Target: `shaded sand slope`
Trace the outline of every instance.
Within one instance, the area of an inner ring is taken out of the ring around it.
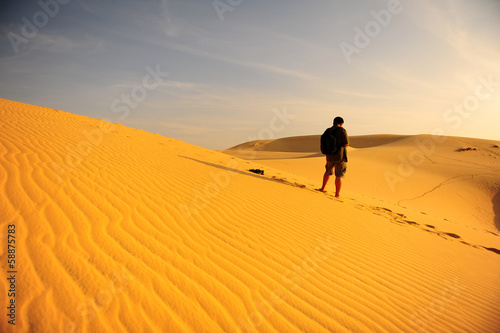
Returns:
[[[357,144],[358,149],[348,148],[349,163],[344,185],[347,194],[351,192],[381,199],[443,218],[464,225],[477,228],[484,228],[492,231],[499,230],[498,213],[500,186],[500,148],[493,147],[499,142],[467,138],[449,137],[435,137],[427,135],[409,136],[383,136],[375,135],[370,144],[370,136],[354,137],[351,141]],[[247,145],[247,149],[238,148],[225,151],[226,153],[248,159],[259,160],[267,165],[300,175],[315,181],[319,187],[324,169],[324,156],[320,154],[303,154],[300,149],[293,153],[296,138],[284,138],[279,140],[284,152],[256,151]],[[320,138],[316,136],[316,148]]]
[[[0,325],[1,332],[394,332],[448,332],[471,331],[494,332],[500,325],[499,304],[500,236],[480,230],[471,230],[464,234],[428,216],[359,195],[341,201],[315,191],[312,183],[305,178],[157,135],[62,112],[0,99],[0,188],[2,197],[0,222],[2,230],[0,296],[3,302]],[[16,327],[8,325],[5,314],[7,301],[6,232],[8,223],[16,227]],[[265,168],[265,176],[248,173],[247,168]]]

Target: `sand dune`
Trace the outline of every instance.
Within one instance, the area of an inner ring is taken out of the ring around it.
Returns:
[[[500,143],[494,141],[459,137],[435,137],[428,135],[407,136],[376,135],[372,136],[353,136],[351,142],[357,148],[349,148],[348,155],[350,159],[345,182],[346,191],[392,202],[402,207],[408,207],[474,227],[487,229],[491,231],[500,230],[499,198],[500,188],[500,148],[495,147]],[[256,160],[267,165],[315,180],[318,187],[324,171],[324,156],[319,152],[319,136],[284,138],[253,148],[260,144],[247,143],[228,149],[225,153],[249,160]],[[302,137],[306,141],[294,152],[294,146]],[[306,144],[310,147],[307,154],[303,148]]]
[[[495,332],[500,326],[500,284],[500,234],[492,228],[473,226],[465,219],[444,220],[442,216],[351,190],[340,200],[313,190],[319,184],[298,168],[296,173],[265,165],[274,160],[250,161],[187,144],[170,138],[63,112],[0,99],[1,260],[2,270],[0,296],[4,301],[0,331],[5,332],[469,332]],[[15,225],[15,268],[7,267],[7,246],[9,225]],[[474,164],[460,160],[456,172],[467,166],[480,169],[495,157],[476,155]],[[353,151],[352,164],[365,149],[367,160],[380,154],[373,147]],[[8,323],[7,305],[15,299],[15,326]],[[10,282],[6,279],[13,274],[15,278],[15,298],[9,295]],[[437,149],[435,163],[444,163],[448,155]],[[252,168],[264,169],[264,176],[248,172]],[[485,154],[485,149],[478,142],[479,151],[458,153]],[[294,160],[312,163],[318,158],[299,158]],[[492,180],[485,174],[481,178],[485,185]],[[393,160],[386,158],[387,166],[397,167]]]
[[[320,135],[311,135],[309,136],[300,136],[268,140],[256,140],[240,144],[228,149],[228,151],[270,151],[274,152],[313,153],[320,153],[319,145]],[[350,137],[350,146],[356,148],[365,148],[379,146],[395,142],[411,137],[406,135],[363,135]]]

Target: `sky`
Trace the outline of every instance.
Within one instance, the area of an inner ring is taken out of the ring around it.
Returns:
[[[349,135],[382,134],[439,134],[500,140],[500,0],[388,0],[312,0],[146,0],[142,1],[54,0],[28,1],[3,1],[0,7],[0,97],[101,119],[159,134],[211,149],[224,149],[250,140],[319,134],[331,125],[335,116],[342,116]]]

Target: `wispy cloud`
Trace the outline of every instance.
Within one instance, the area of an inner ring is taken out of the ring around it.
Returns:
[[[283,68],[278,66],[260,63],[234,59],[218,54],[194,48],[189,46],[178,44],[169,44],[168,48],[174,49],[178,51],[190,54],[215,60],[239,66],[242,66],[257,69],[276,74],[292,77],[299,79],[312,80],[317,80],[318,78],[310,74],[297,71],[291,69]]]
[[[208,127],[194,126],[184,124],[180,123],[166,122],[161,122],[162,126],[168,130],[166,131],[172,132],[177,134],[188,135],[195,135],[197,136],[209,133],[212,133],[217,131],[216,129]]]
[[[32,43],[32,50],[37,51],[41,50],[48,51],[52,53],[62,53],[81,52],[90,53],[104,46],[104,41],[101,39],[82,34],[78,36],[69,37],[53,32],[42,32],[44,33],[39,33]]]
[[[340,95],[344,96],[360,98],[369,99],[382,100],[386,100],[390,99],[394,97],[394,95],[378,94],[372,93],[362,92],[358,90],[350,90],[338,88],[332,88],[334,89],[329,89],[330,92],[336,95]]]
[[[95,15],[101,15],[105,12],[104,11],[100,3],[95,1],[91,1],[85,0],[87,1],[78,0],[77,3],[82,8],[87,12],[92,14]]]
[[[440,4],[429,1],[425,1],[419,4],[420,11],[426,15],[421,15],[417,12],[418,17],[414,20],[422,29],[444,41],[448,45],[456,51],[456,56],[462,60],[468,66],[461,66],[460,70],[463,76],[475,77],[477,73],[483,71],[500,70],[497,60],[500,56],[497,43],[494,43],[492,39],[493,35],[487,33],[479,34],[481,21],[477,20],[486,19],[490,11],[500,13],[500,4],[496,1],[482,1],[482,3],[447,0]],[[494,31],[498,31],[500,25],[498,21],[492,25],[487,23],[488,29],[483,29],[486,33],[490,30]],[[476,15],[479,11],[481,15]]]

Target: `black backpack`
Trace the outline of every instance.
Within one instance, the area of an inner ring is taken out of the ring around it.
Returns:
[[[336,140],[335,133],[340,127],[336,127],[334,128],[330,128],[326,129],[324,133],[321,135],[321,139],[320,144],[322,154],[329,155],[331,155],[337,152],[338,148]]]

